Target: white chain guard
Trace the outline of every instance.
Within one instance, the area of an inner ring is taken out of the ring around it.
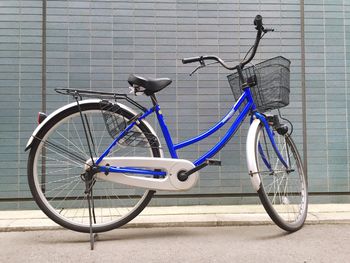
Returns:
[[[197,183],[199,176],[198,172],[191,174],[186,181],[183,182],[178,179],[177,174],[181,171],[188,171],[195,167],[193,163],[187,160],[181,159],[162,158],[142,157],[105,157],[99,165],[103,166],[107,165],[117,167],[127,167],[151,169],[160,169],[167,172],[165,178],[153,178],[147,175],[141,175],[121,173],[115,173],[111,172],[107,175],[102,172],[96,174],[97,178],[104,181],[108,181],[141,188],[156,190],[177,191],[181,191],[190,189]],[[91,164],[91,161],[86,162]]]

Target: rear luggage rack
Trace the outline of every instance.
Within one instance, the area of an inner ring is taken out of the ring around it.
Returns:
[[[75,98],[75,99],[90,98],[98,98],[102,100],[114,100],[116,101],[120,99],[125,100],[136,107],[146,113],[147,109],[135,101],[130,98],[129,98],[127,94],[122,94],[110,92],[93,91],[87,90],[74,89],[64,88],[57,88],[55,89],[54,89],[57,93],[65,95],[69,95]]]

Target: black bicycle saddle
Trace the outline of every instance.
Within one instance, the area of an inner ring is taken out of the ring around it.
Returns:
[[[169,85],[172,81],[171,79],[167,78],[147,78],[139,76],[132,74],[131,73],[128,79],[129,84],[135,88],[140,88],[141,86],[144,90],[139,90],[137,91],[142,91],[148,96],[149,96],[163,89]]]

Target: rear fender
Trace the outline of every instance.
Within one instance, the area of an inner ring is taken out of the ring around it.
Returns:
[[[73,103],[68,104],[56,110],[46,117],[43,122],[39,124],[33,132],[28,141],[26,145],[25,151],[26,151],[31,148],[32,145],[35,137],[52,118],[64,111],[69,110],[69,109],[77,106],[77,102],[73,102]],[[85,100],[79,101],[80,106],[81,105],[93,103],[99,103],[102,101],[99,99],[87,99],[89,100]],[[156,136],[160,144],[160,142],[160,141],[154,130],[150,124],[146,121],[142,119],[142,122],[151,132],[154,136]],[[136,112],[131,108],[125,105],[120,103],[115,103],[125,110],[135,115],[139,114]],[[162,158],[163,156],[163,152],[160,145],[160,152]]]

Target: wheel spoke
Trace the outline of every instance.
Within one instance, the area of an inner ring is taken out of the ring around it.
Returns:
[[[67,144],[74,146],[74,149],[78,151],[82,154],[87,158],[90,157],[85,153],[87,152],[85,152],[69,139],[61,133],[57,131],[56,133],[59,135],[64,139],[65,139]],[[61,144],[61,146],[65,146],[67,145]]]
[[[75,163],[80,164],[80,162],[81,162],[85,163],[86,159],[69,150],[65,149],[62,147],[52,142],[46,141],[43,143],[45,144],[45,148],[68,160],[72,160],[72,162],[74,158],[75,162]],[[64,155],[66,154],[67,156]],[[50,148],[51,147],[53,148]]]

